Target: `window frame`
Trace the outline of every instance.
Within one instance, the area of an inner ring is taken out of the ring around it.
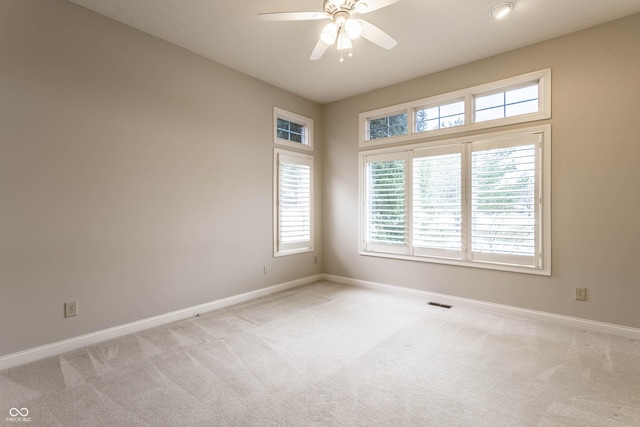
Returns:
[[[301,149],[308,151],[313,151],[313,119],[273,106],[273,139],[274,143],[294,148]],[[293,123],[297,124],[303,127],[303,142],[299,143],[278,137],[278,119],[284,120]]]
[[[435,263],[549,276],[551,275],[551,124],[542,125],[457,138],[363,151],[359,152],[359,196],[360,200],[359,249],[360,255]],[[537,243],[534,254],[540,266],[531,266],[519,265],[473,256],[471,248],[471,163],[472,143],[480,144],[490,141],[512,138],[520,135],[539,135],[536,159],[537,214],[536,223]],[[461,175],[463,192],[462,199],[462,209],[466,218],[462,225],[462,250],[460,259],[429,255],[427,250],[417,254],[412,242],[413,236],[413,161],[415,152],[423,149],[440,148],[446,151],[451,146],[464,144]],[[405,204],[405,246],[400,251],[397,247],[394,252],[384,251],[380,247],[367,247],[366,236],[367,217],[366,180],[367,158],[379,157],[384,158],[407,156],[408,160],[405,170],[406,199]]]
[[[429,137],[434,137],[515,124],[542,120],[551,118],[551,68],[529,73],[434,96],[378,109],[365,112],[359,114],[359,147],[364,148],[412,141]],[[475,99],[479,96],[500,92],[524,86],[532,83],[538,83],[538,111],[510,117],[479,122],[475,122]],[[441,106],[464,99],[464,124],[456,126],[418,132],[416,128],[416,113],[426,107]],[[407,113],[407,134],[383,138],[369,139],[369,122],[374,119],[401,113]]]
[[[315,207],[314,196],[314,158],[313,154],[294,151],[275,147],[274,149],[273,162],[273,221],[273,249],[274,257],[278,257],[310,252],[314,252],[315,228],[315,218],[314,211]],[[309,166],[309,229],[310,236],[309,240],[301,241],[294,244],[281,244],[281,220],[280,197],[281,181],[280,166],[283,160],[293,163],[303,164]]]

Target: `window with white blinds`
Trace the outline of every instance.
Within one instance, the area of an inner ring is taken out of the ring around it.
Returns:
[[[433,142],[365,152],[361,153],[363,200],[361,254],[548,275],[550,271],[550,125],[440,142]]]
[[[414,151],[413,169],[413,240],[415,254],[449,257],[460,257],[462,248],[462,166],[463,143],[450,146],[424,149]]]
[[[313,250],[313,156],[276,149],[274,168],[276,172],[275,199],[275,256],[309,251]]]
[[[537,163],[536,147],[539,141],[538,135],[530,134],[494,141],[482,141],[471,145],[472,157],[471,161],[472,203],[472,254],[474,259],[497,260],[507,263],[534,265],[537,245],[536,220],[538,210]]]
[[[365,228],[367,247],[372,250],[380,249],[392,252],[405,252],[406,246],[405,238],[406,218],[405,211],[406,189],[405,168],[406,160],[404,155],[386,155],[370,157],[366,167],[366,223]]]

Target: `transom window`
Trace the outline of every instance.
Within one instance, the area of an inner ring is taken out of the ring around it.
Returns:
[[[491,94],[481,95],[476,95],[475,100],[475,121],[478,122],[500,119],[538,112],[539,104],[539,88],[537,83],[535,84]]]
[[[416,131],[421,132],[450,127],[460,126],[465,124],[465,103],[463,99],[459,101],[422,108],[416,110]]]
[[[274,142],[282,145],[309,150],[313,150],[313,120],[303,116],[274,107]]]
[[[421,138],[427,135],[441,135],[546,119],[551,118],[551,69],[531,73],[406,103],[392,106],[360,114],[360,147],[387,144]]]
[[[303,143],[305,139],[305,134],[304,125],[299,124],[283,119],[277,118],[277,138],[295,142],[299,143]]]
[[[368,132],[370,140],[408,134],[407,133],[408,126],[407,119],[407,113],[400,113],[402,114],[397,114],[371,119],[368,124]]]

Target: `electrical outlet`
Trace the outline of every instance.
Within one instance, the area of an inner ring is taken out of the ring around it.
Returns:
[[[264,265],[263,268],[263,274],[266,275],[268,274],[268,266]]]
[[[72,301],[74,302],[68,302],[64,304],[64,310],[65,318],[73,317],[78,315],[77,306],[77,301]]]
[[[314,264],[318,264],[318,256],[314,256],[314,260],[313,258]]]
[[[584,301],[586,301],[586,293],[587,289],[585,288],[574,288],[575,290],[575,300]]]

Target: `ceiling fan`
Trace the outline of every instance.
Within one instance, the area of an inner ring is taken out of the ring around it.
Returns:
[[[348,48],[351,57],[352,41],[361,36],[366,39],[386,49],[392,49],[397,43],[391,36],[376,26],[364,20],[355,18],[359,14],[365,14],[398,2],[400,0],[323,0],[323,12],[287,12],[265,13],[258,14],[258,19],[266,21],[294,21],[331,19],[330,23],[325,26],[316,45],[311,54],[310,60],[317,60],[321,58],[330,45],[337,44],[337,48],[341,53],[340,62],[344,60],[342,52]]]

